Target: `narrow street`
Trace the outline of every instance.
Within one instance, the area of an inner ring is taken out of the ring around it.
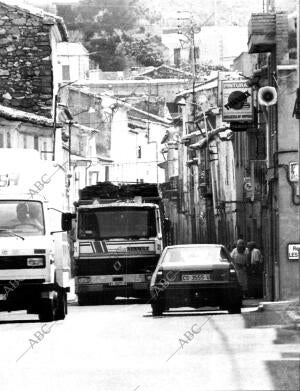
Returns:
[[[65,321],[45,324],[38,322],[35,316],[26,315],[25,312],[0,313],[0,343],[1,347],[0,380],[1,387],[7,391],[24,390],[67,390],[103,391],[186,390],[299,390],[300,364],[300,332],[285,324],[284,315],[267,319],[266,313],[257,311],[257,307],[245,305],[241,315],[229,315],[225,312],[197,311],[189,309],[171,310],[162,317],[152,318],[150,305],[134,302],[117,302],[113,305],[79,307],[76,303],[69,305],[69,313]]]

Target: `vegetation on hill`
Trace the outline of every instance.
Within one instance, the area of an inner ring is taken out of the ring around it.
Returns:
[[[150,8],[146,9],[140,0],[116,0],[112,1],[102,0],[81,0],[78,4],[66,5],[57,5],[58,14],[63,17],[68,29],[71,33],[71,37],[75,40],[79,38],[91,54],[91,58],[96,62],[103,71],[119,71],[125,69],[128,65],[153,66],[158,66],[162,64],[162,46],[160,38],[146,31],[145,25],[150,25],[155,23],[159,16],[152,12]]]

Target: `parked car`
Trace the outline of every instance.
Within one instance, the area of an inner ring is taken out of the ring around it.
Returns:
[[[230,254],[225,246],[217,244],[189,244],[187,245],[167,246],[163,251],[151,280],[150,289],[153,316],[158,316],[172,307],[180,307],[189,306],[195,308],[199,308],[205,306],[217,306],[221,309],[227,310],[231,313],[240,313],[242,304],[242,292]]]

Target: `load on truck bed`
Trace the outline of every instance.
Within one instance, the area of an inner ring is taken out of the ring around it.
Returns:
[[[30,313],[38,314],[41,321],[51,321],[65,318],[67,310],[67,294],[69,290],[70,262],[69,242],[66,231],[71,228],[70,216],[60,213],[65,203],[65,172],[63,167],[54,162],[40,160],[38,152],[33,150],[8,150],[2,149],[0,157],[0,311],[26,310]]]
[[[116,296],[148,298],[150,279],[165,244],[164,239],[163,215],[162,204],[157,185],[144,183],[116,185],[109,182],[100,182],[96,185],[86,187],[80,191],[79,200],[76,204],[76,221],[74,253],[75,273],[75,290],[78,296],[79,304],[84,304],[95,298],[98,303],[107,303],[112,301]]]

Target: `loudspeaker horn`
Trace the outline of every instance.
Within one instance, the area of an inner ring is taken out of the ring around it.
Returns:
[[[269,106],[273,105],[277,103],[277,92],[275,88],[270,86],[266,86],[261,88],[258,90],[258,100],[259,104],[265,106]]]

